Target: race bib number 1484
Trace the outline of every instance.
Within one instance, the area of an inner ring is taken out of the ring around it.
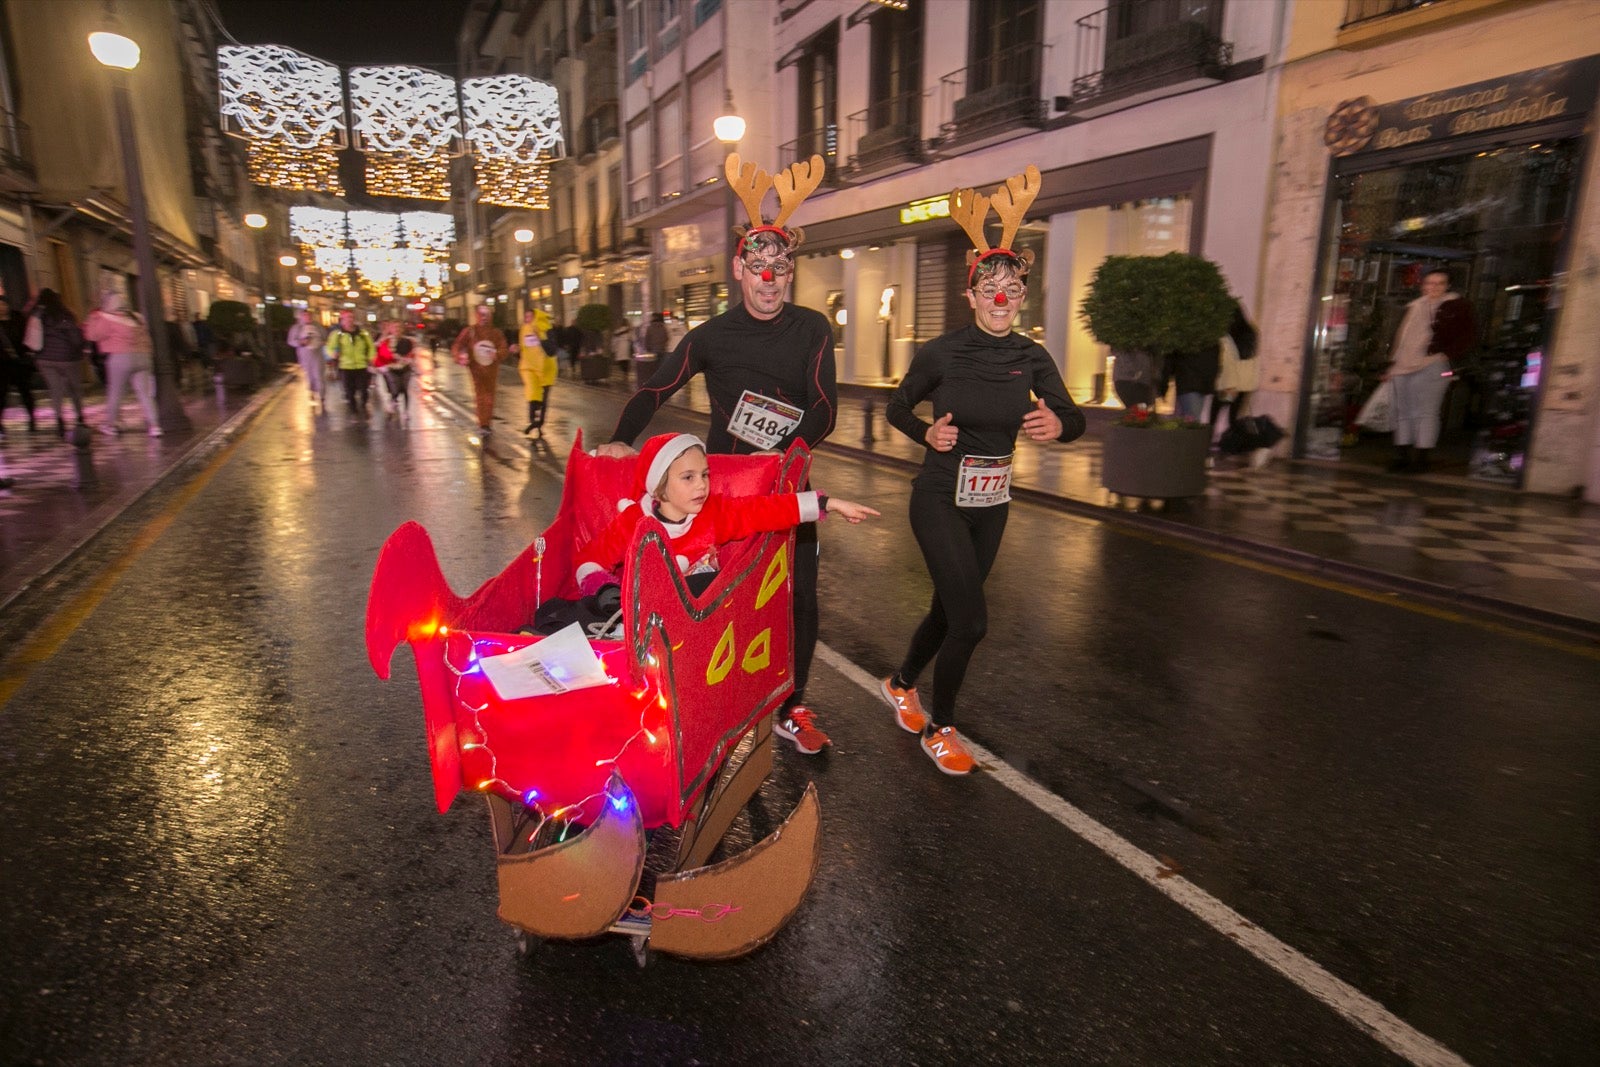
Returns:
[[[802,409],[746,389],[742,395],[728,424],[728,431],[733,436],[763,450],[771,449],[790,434],[799,423],[803,414]]]

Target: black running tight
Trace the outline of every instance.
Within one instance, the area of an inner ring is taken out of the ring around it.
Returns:
[[[931,702],[928,708],[934,727],[954,726],[956,699],[973,652],[986,634],[987,614],[983,585],[998,553],[1007,519],[1008,504],[984,508],[958,508],[950,494],[913,489],[909,509],[910,521],[935,588],[930,609],[914,633],[898,677],[908,685],[915,685],[918,674],[937,656]]]
[[[784,707],[789,708],[802,703],[819,631],[818,581],[819,577],[819,541],[816,523],[801,523],[796,528],[793,586],[793,636],[795,689]]]

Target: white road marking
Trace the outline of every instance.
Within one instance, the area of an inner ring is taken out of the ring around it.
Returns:
[[[975,757],[984,765],[986,774],[1080,837],[1330,1008],[1399,1056],[1416,1065],[1466,1067],[1466,1061],[1451,1050],[1408,1024],[1381,1005],[1250,921],[1082,811],[1007,764],[968,737],[965,741]],[[816,656],[880,701],[879,680],[819,641]]]

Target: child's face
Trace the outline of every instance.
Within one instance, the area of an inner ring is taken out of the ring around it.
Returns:
[[[675,459],[669,467],[657,498],[666,517],[675,521],[697,514],[702,510],[709,494],[709,468],[706,454],[701,448],[691,448]]]

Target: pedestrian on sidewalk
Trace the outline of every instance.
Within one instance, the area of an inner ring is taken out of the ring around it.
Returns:
[[[409,424],[409,392],[413,366],[414,342],[403,330],[400,323],[386,324],[384,339],[378,345],[375,359],[371,368],[373,374],[382,380],[386,412],[391,411],[397,415],[400,427],[405,430]],[[393,325],[392,331],[386,327]]]
[[[35,402],[31,382],[35,367],[24,345],[25,322],[22,317],[13,313],[8,299],[0,295],[0,436],[6,433],[3,419],[10,391],[16,389],[26,413],[29,432],[36,431]]]
[[[663,313],[652,313],[651,320],[645,331],[644,344],[647,355],[639,359],[636,371],[636,387],[641,388],[652,375],[669,350],[669,334]]]
[[[350,413],[364,420],[368,417],[370,377],[369,367],[375,355],[375,345],[369,333],[356,325],[354,311],[346,310],[340,313],[338,327],[330,333],[323,352],[337,362],[344,394]]]
[[[325,383],[323,369],[323,348],[326,338],[321,327],[314,322],[311,312],[307,308],[297,311],[297,323],[290,328],[286,340],[288,345],[295,350],[298,362],[308,390],[310,406],[317,411],[323,411],[324,404]]]
[[[491,325],[491,308],[486,304],[479,304],[475,310],[475,323],[461,330],[452,346],[452,354],[459,365],[468,367],[473,384],[475,407],[480,436],[492,433],[492,420],[499,368],[507,356],[508,348],[503,331]]]
[[[1051,355],[1040,345],[1012,329],[1026,295],[1033,252],[1010,247],[1026,210],[1039,191],[1040,173],[1031,165],[984,202],[970,187],[950,194],[951,213],[977,246],[968,253],[967,299],[975,322],[935,338],[920,350],[886,406],[887,422],[926,449],[921,469],[914,479],[909,508],[911,525],[933,583],[932,605],[915,630],[899,670],[879,683],[900,727],[921,737],[921,748],[944,774],[968,774],[976,764],[956,727],[956,702],[971,656],[987,631],[987,611],[983,585],[998,553],[1008,514],[1012,456],[1019,431],[1035,442],[1070,442],[1085,433],[1086,419],[1069,396]],[[923,709],[916,687],[918,676],[936,658],[931,709]],[[983,223],[991,202],[1004,223],[999,247],[989,248]],[[923,400],[931,401],[935,421],[929,423],[914,413]]]
[[[64,400],[70,397],[78,425],[84,425],[83,387],[84,336],[75,318],[53,289],[40,289],[29,313],[24,338],[25,348],[35,356],[36,364],[48,387],[56,417],[58,435],[65,437]]]
[[[1228,413],[1227,429],[1232,428],[1241,416],[1250,396],[1259,385],[1259,365],[1256,361],[1257,332],[1246,316],[1240,303],[1235,299],[1232,319],[1227,333],[1220,341],[1219,365],[1210,420],[1212,446],[1216,446],[1219,417],[1225,408]]]
[[[1442,268],[1430,270],[1421,279],[1421,295],[1408,305],[1390,349],[1391,363],[1380,378],[1392,383],[1394,395],[1394,442],[1397,450],[1387,470],[1397,473],[1422,473],[1430,467],[1429,453],[1438,441],[1443,400],[1453,375],[1452,366],[1462,361],[1476,344],[1477,330],[1470,303],[1449,289],[1450,274]]]
[[[633,455],[631,442],[644,431],[659,408],[693,378],[703,373],[713,415],[705,439],[712,454],[742,454],[785,449],[798,439],[814,450],[833,429],[837,407],[832,328],[821,312],[787,303],[803,230],[783,224],[822,179],[822,158],[792,165],[776,179],[782,205],[774,223],[764,223],[759,202],[775,180],[733,154],[724,168],[750,216],[751,226],[737,228],[730,269],[743,301],[688,332],[626,405],[609,442],[598,450],[603,456]],[[774,730],[804,754],[815,754],[832,743],[803,699],[818,634],[819,541],[815,522],[797,526],[793,582],[794,691],[777,714]]]
[[[149,329],[142,316],[128,309],[126,296],[116,289],[102,294],[100,306],[87,317],[82,330],[85,340],[95,344],[105,356],[107,390],[105,411],[99,428],[101,433],[114,436],[120,432],[118,423],[124,392],[130,386],[146,419],[146,431],[151,438],[163,436],[155,400],[156,386],[153,364],[153,345]]]

